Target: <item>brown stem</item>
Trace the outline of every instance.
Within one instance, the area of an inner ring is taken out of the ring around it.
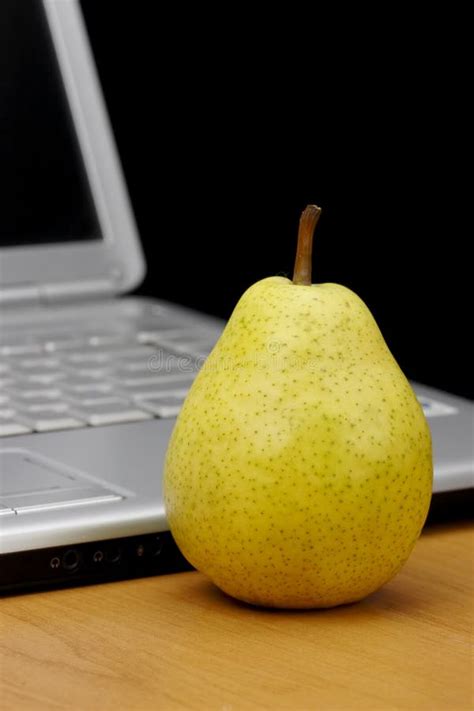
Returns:
[[[308,205],[301,214],[299,225],[297,250],[293,276],[293,283],[297,285],[311,285],[312,281],[312,253],[313,235],[321,213],[321,208],[315,205]]]

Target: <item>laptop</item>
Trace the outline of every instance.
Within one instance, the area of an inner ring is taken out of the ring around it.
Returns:
[[[191,383],[224,326],[220,320],[163,302],[124,296],[140,284],[144,274],[144,260],[78,2],[74,0],[3,0],[0,9],[0,135],[2,204],[0,222],[0,590],[8,591],[30,586],[95,582],[188,569],[168,530],[162,495],[162,468],[167,445],[177,415]],[[462,491],[473,485],[472,406],[469,402],[424,386],[414,386],[431,424],[435,451],[435,492]]]

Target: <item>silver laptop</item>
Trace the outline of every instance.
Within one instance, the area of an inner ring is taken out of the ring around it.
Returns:
[[[218,320],[161,302],[121,296],[139,284],[145,271],[143,257],[78,3],[74,0],[39,0],[27,3],[3,0],[0,14],[2,66],[0,77],[0,133],[2,204],[0,218],[0,590],[30,585],[100,580],[181,570],[187,566],[169,535],[162,498],[162,466],[167,444],[178,411],[195,375],[224,325]],[[415,386],[432,427],[435,449],[435,492],[461,490],[472,486],[472,404],[426,387]]]

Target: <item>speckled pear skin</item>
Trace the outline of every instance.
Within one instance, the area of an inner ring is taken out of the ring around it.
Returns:
[[[432,457],[430,433],[424,414],[409,384],[396,363],[367,307],[351,290],[336,284],[300,286],[283,277],[270,277],[255,284],[244,293],[222,335],[194,383],[179,416],[168,449],[165,468],[165,503],[171,530],[184,556],[226,593],[245,602],[272,607],[297,608],[328,607],[359,600],[389,581],[405,563],[419,535],[429,508],[432,486]]]

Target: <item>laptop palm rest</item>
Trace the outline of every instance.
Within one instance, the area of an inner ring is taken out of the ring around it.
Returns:
[[[72,472],[60,463],[40,456],[27,450],[18,449],[0,451],[0,506],[18,514],[96,503],[108,503],[122,500],[123,496],[110,489],[92,482],[78,473]]]

